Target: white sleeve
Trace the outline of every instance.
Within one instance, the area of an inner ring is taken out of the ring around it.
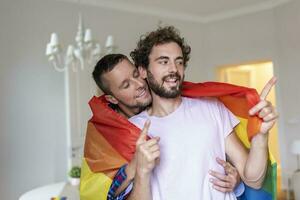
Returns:
[[[216,118],[221,127],[224,138],[225,138],[233,131],[234,127],[238,125],[239,124],[239,120],[236,117],[230,110],[226,108],[222,102],[218,101],[216,101],[217,103],[218,112],[219,116],[216,116]]]

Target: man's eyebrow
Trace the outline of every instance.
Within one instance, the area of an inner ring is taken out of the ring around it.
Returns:
[[[156,57],[155,61],[163,59],[169,59],[169,57],[167,56],[161,56],[157,58]],[[175,60],[183,60],[183,57],[182,56],[178,56]]]
[[[165,56],[161,56],[157,58],[156,57],[155,61],[162,59],[169,59],[169,57]]]
[[[178,56],[175,60],[183,60],[183,57],[182,56]]]

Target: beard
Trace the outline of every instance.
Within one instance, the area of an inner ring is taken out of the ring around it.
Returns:
[[[143,110],[147,107],[152,103],[152,99],[151,97],[148,99],[144,101],[138,101],[133,104],[128,104],[130,103],[121,100],[115,97],[118,101],[120,105],[121,104],[123,105],[129,109],[136,109]]]
[[[184,79],[184,75],[181,79],[181,77],[178,72],[170,74],[166,76],[162,77],[162,84],[160,85],[153,75],[148,69],[147,71],[147,79],[149,88],[157,95],[164,98],[175,98],[181,95],[182,83]],[[179,85],[178,86],[174,86],[169,89],[165,88],[163,85],[164,82],[170,78],[176,78],[179,83]]]
[[[125,102],[118,100],[120,104],[121,103],[125,106],[130,109],[136,109],[138,108],[139,110],[143,110],[151,104],[151,100],[144,102],[137,102],[137,103],[133,105],[134,104],[129,104]]]

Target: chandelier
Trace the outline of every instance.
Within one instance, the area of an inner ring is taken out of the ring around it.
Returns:
[[[83,21],[80,13],[79,16],[79,21],[77,33],[75,39],[75,45],[69,45],[66,52],[64,53],[60,44],[57,33],[51,33],[50,41],[47,45],[46,50],[46,55],[49,61],[57,72],[63,72],[70,68],[76,73],[79,69],[84,70],[86,66],[92,66],[98,61],[100,57],[106,54],[113,53],[115,49],[113,36],[109,35],[106,40],[105,47],[104,51],[102,51],[100,44],[92,38],[92,34],[91,29],[84,29]]]

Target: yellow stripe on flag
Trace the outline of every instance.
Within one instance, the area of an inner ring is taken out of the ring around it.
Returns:
[[[83,159],[81,170],[80,191],[80,199],[83,200],[107,200],[107,195],[112,182],[112,181],[109,177],[102,173],[93,173],[90,169],[85,159]]]
[[[240,121],[240,123],[235,127],[235,131],[237,135],[244,145],[248,148],[250,148],[250,144],[247,133],[247,128],[248,120],[241,117],[236,116]]]

